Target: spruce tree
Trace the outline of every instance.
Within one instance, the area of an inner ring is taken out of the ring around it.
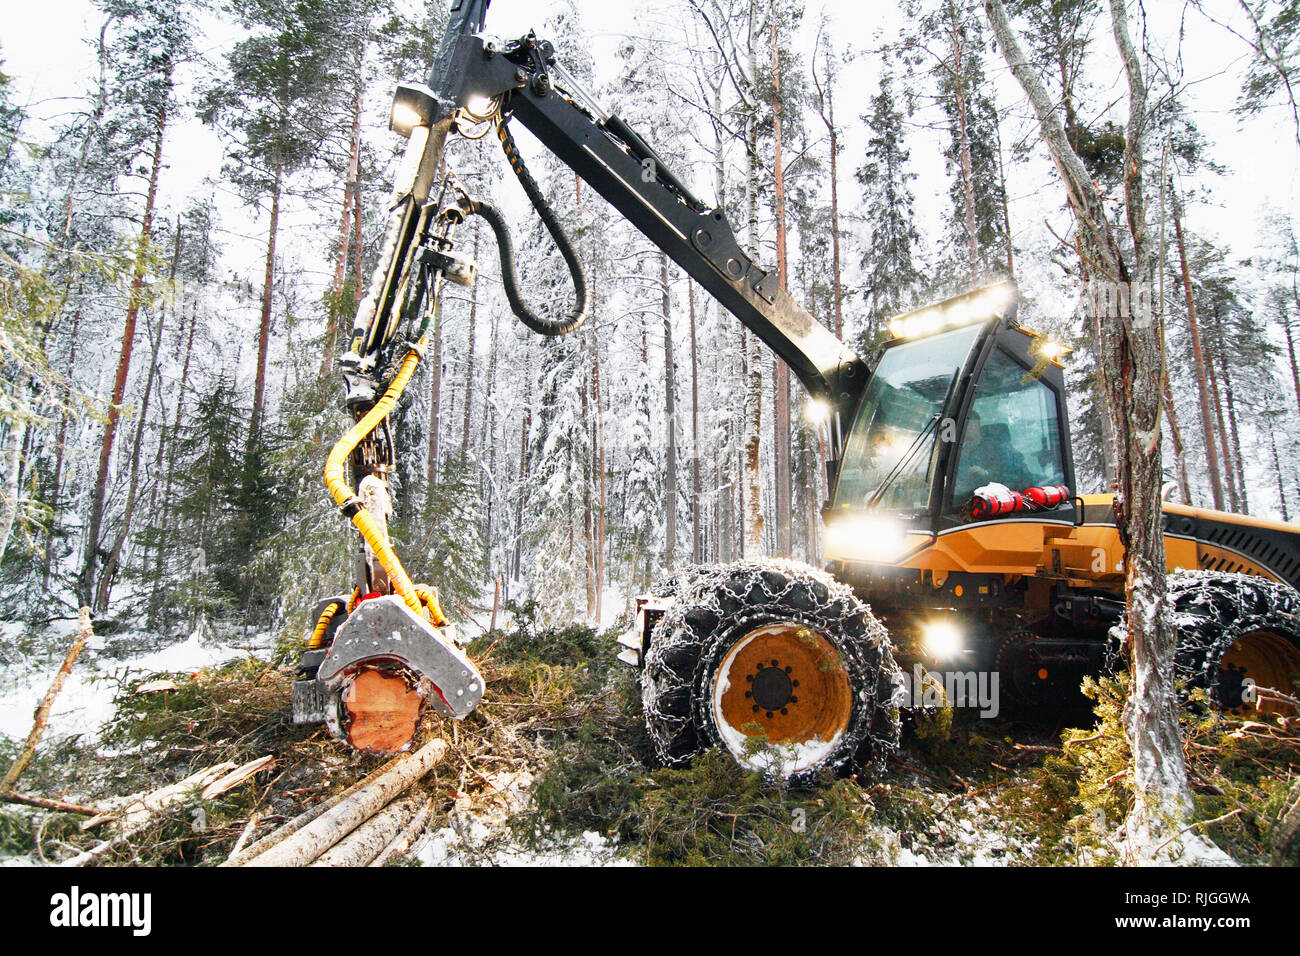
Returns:
[[[870,113],[862,117],[869,130],[865,154],[856,174],[861,186],[867,233],[863,258],[861,282],[865,304],[866,324],[854,330],[859,353],[869,357],[877,347],[884,320],[911,305],[911,296],[924,279],[918,249],[920,238],[915,225],[913,182],[917,176],[908,166],[910,155],[904,136],[904,118],[895,101],[892,75],[886,71],[881,75],[879,92],[870,100]]]

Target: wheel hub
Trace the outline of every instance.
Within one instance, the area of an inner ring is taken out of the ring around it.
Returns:
[[[798,683],[792,676],[793,668],[788,665],[782,667],[779,661],[774,659],[769,666],[759,662],[757,673],[746,675],[746,681],[752,685],[745,695],[755,701],[752,708],[753,712],[766,711],[769,718],[777,711],[788,713],[787,705],[798,701],[793,692]]]

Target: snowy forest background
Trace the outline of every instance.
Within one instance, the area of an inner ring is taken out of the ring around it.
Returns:
[[[9,30],[0,52],[0,348],[4,349],[0,414],[0,618],[48,621],[89,603],[101,617],[174,634],[217,620],[262,628],[301,622],[315,599],[349,588],[355,537],[328,501],[319,477],[328,448],[347,426],[334,360],[374,261],[401,139],[385,128],[396,81],[423,80],[445,22],[445,0],[75,0],[86,34],[41,8],[21,35],[50,50],[50,60],[84,65],[55,92],[15,67]],[[1072,424],[1082,492],[1104,489],[1108,450],[1094,382],[1069,212],[1027,106],[990,37],[979,2],[907,0],[886,12],[781,0],[650,0],[631,12],[559,0],[493,5],[487,30],[511,39],[533,27],[556,45],[561,62],[644,136],[698,194],[725,207],[740,240],[816,317],[870,358],[891,314],[1012,274],[1023,290],[1022,322],[1071,343]],[[761,551],[819,563],[823,444],[798,388],[770,354],[591,191],[515,126],[523,152],[577,242],[592,279],[593,317],[577,334],[543,341],[508,313],[490,233],[471,224],[458,237],[483,270],[477,289],[449,291],[430,353],[401,408],[394,540],[413,576],[439,586],[446,607],[476,613],[497,580],[511,600],[538,600],[544,619],[613,622],[646,583],[682,563],[736,559],[761,531]],[[1282,0],[1159,2],[1134,24],[1152,66],[1153,143],[1165,188],[1151,187],[1166,245],[1163,286],[1169,369],[1165,434],[1166,475],[1192,503],[1290,520],[1300,505],[1300,254],[1295,217],[1300,146],[1300,5]],[[1125,98],[1101,0],[1020,0],[1007,4],[1090,172],[1119,205]],[[492,141],[451,140],[450,163],[469,190],[513,211],[525,289],[561,312],[571,301],[565,272]]]

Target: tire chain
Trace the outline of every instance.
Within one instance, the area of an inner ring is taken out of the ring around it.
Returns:
[[[854,756],[863,757],[869,771],[878,773],[898,743],[902,672],[894,660],[888,632],[850,588],[821,571],[800,562],[776,559],[688,567],[651,589],[654,594],[678,599],[654,628],[642,673],[642,694],[647,727],[659,758],[669,765],[681,765],[716,741],[709,741],[697,723],[703,674],[713,657],[725,652],[729,636],[777,617],[801,623],[838,637],[835,643],[850,672],[875,677],[853,688],[857,704],[852,730],[862,731],[861,723],[867,723],[864,744],[833,755],[821,767],[794,775],[789,782],[808,782],[820,771],[836,769]]]
[[[1176,635],[1175,674],[1190,687],[1214,688],[1218,680],[1219,665],[1229,648],[1241,635],[1254,630],[1280,627],[1300,638],[1300,593],[1290,586],[1255,575],[1208,571],[1185,571],[1170,576],[1166,603],[1171,612],[1170,620]]]

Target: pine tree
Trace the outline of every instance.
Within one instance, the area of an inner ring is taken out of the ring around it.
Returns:
[[[998,115],[984,71],[982,56],[986,43],[977,4],[969,0],[937,0],[937,4],[924,13],[916,2],[910,5],[910,14],[917,24],[917,34],[905,44],[914,67],[929,73],[936,82],[938,103],[945,114],[949,135],[945,158],[955,174],[950,190],[951,201],[949,253],[956,286],[963,288],[986,283],[1004,258],[1008,242],[1006,231],[1006,198],[1001,178],[997,127]]]
[[[262,427],[266,388],[265,379],[270,343],[276,249],[282,200],[287,182],[300,171],[318,161],[320,147],[331,134],[327,119],[336,113],[326,106],[337,91],[341,30],[351,10],[345,0],[299,0],[287,5],[274,0],[232,0],[231,11],[251,34],[227,53],[223,74],[211,80],[204,92],[200,115],[205,122],[218,126],[231,141],[225,174],[239,189],[247,204],[270,202],[255,381],[247,453],[251,456]]]
[[[903,116],[894,102],[892,74],[886,72],[881,75],[879,92],[870,101],[871,112],[862,118],[870,130],[863,162],[857,171],[867,218],[868,235],[862,263],[862,281],[866,318],[865,326],[854,330],[860,355],[869,356],[874,352],[884,319],[905,309],[912,294],[922,281],[923,276],[918,258],[919,235],[915,226],[914,197],[911,184],[917,175],[908,168],[909,153],[904,141]]]
[[[119,25],[107,50],[115,90],[114,107],[107,125],[109,138],[124,144],[118,148],[130,169],[135,165],[135,143],[148,155],[145,195],[131,284],[125,312],[115,378],[102,439],[84,542],[84,558],[79,584],[81,600],[102,611],[108,595],[107,582],[98,578],[102,549],[101,535],[110,466],[120,414],[130,372],[137,322],[141,308],[146,305],[146,279],[151,267],[153,221],[158,188],[163,165],[163,145],[171,113],[175,106],[174,75],[179,63],[191,54],[191,26],[179,0],[145,4],[136,0],[103,0],[104,11]]]

